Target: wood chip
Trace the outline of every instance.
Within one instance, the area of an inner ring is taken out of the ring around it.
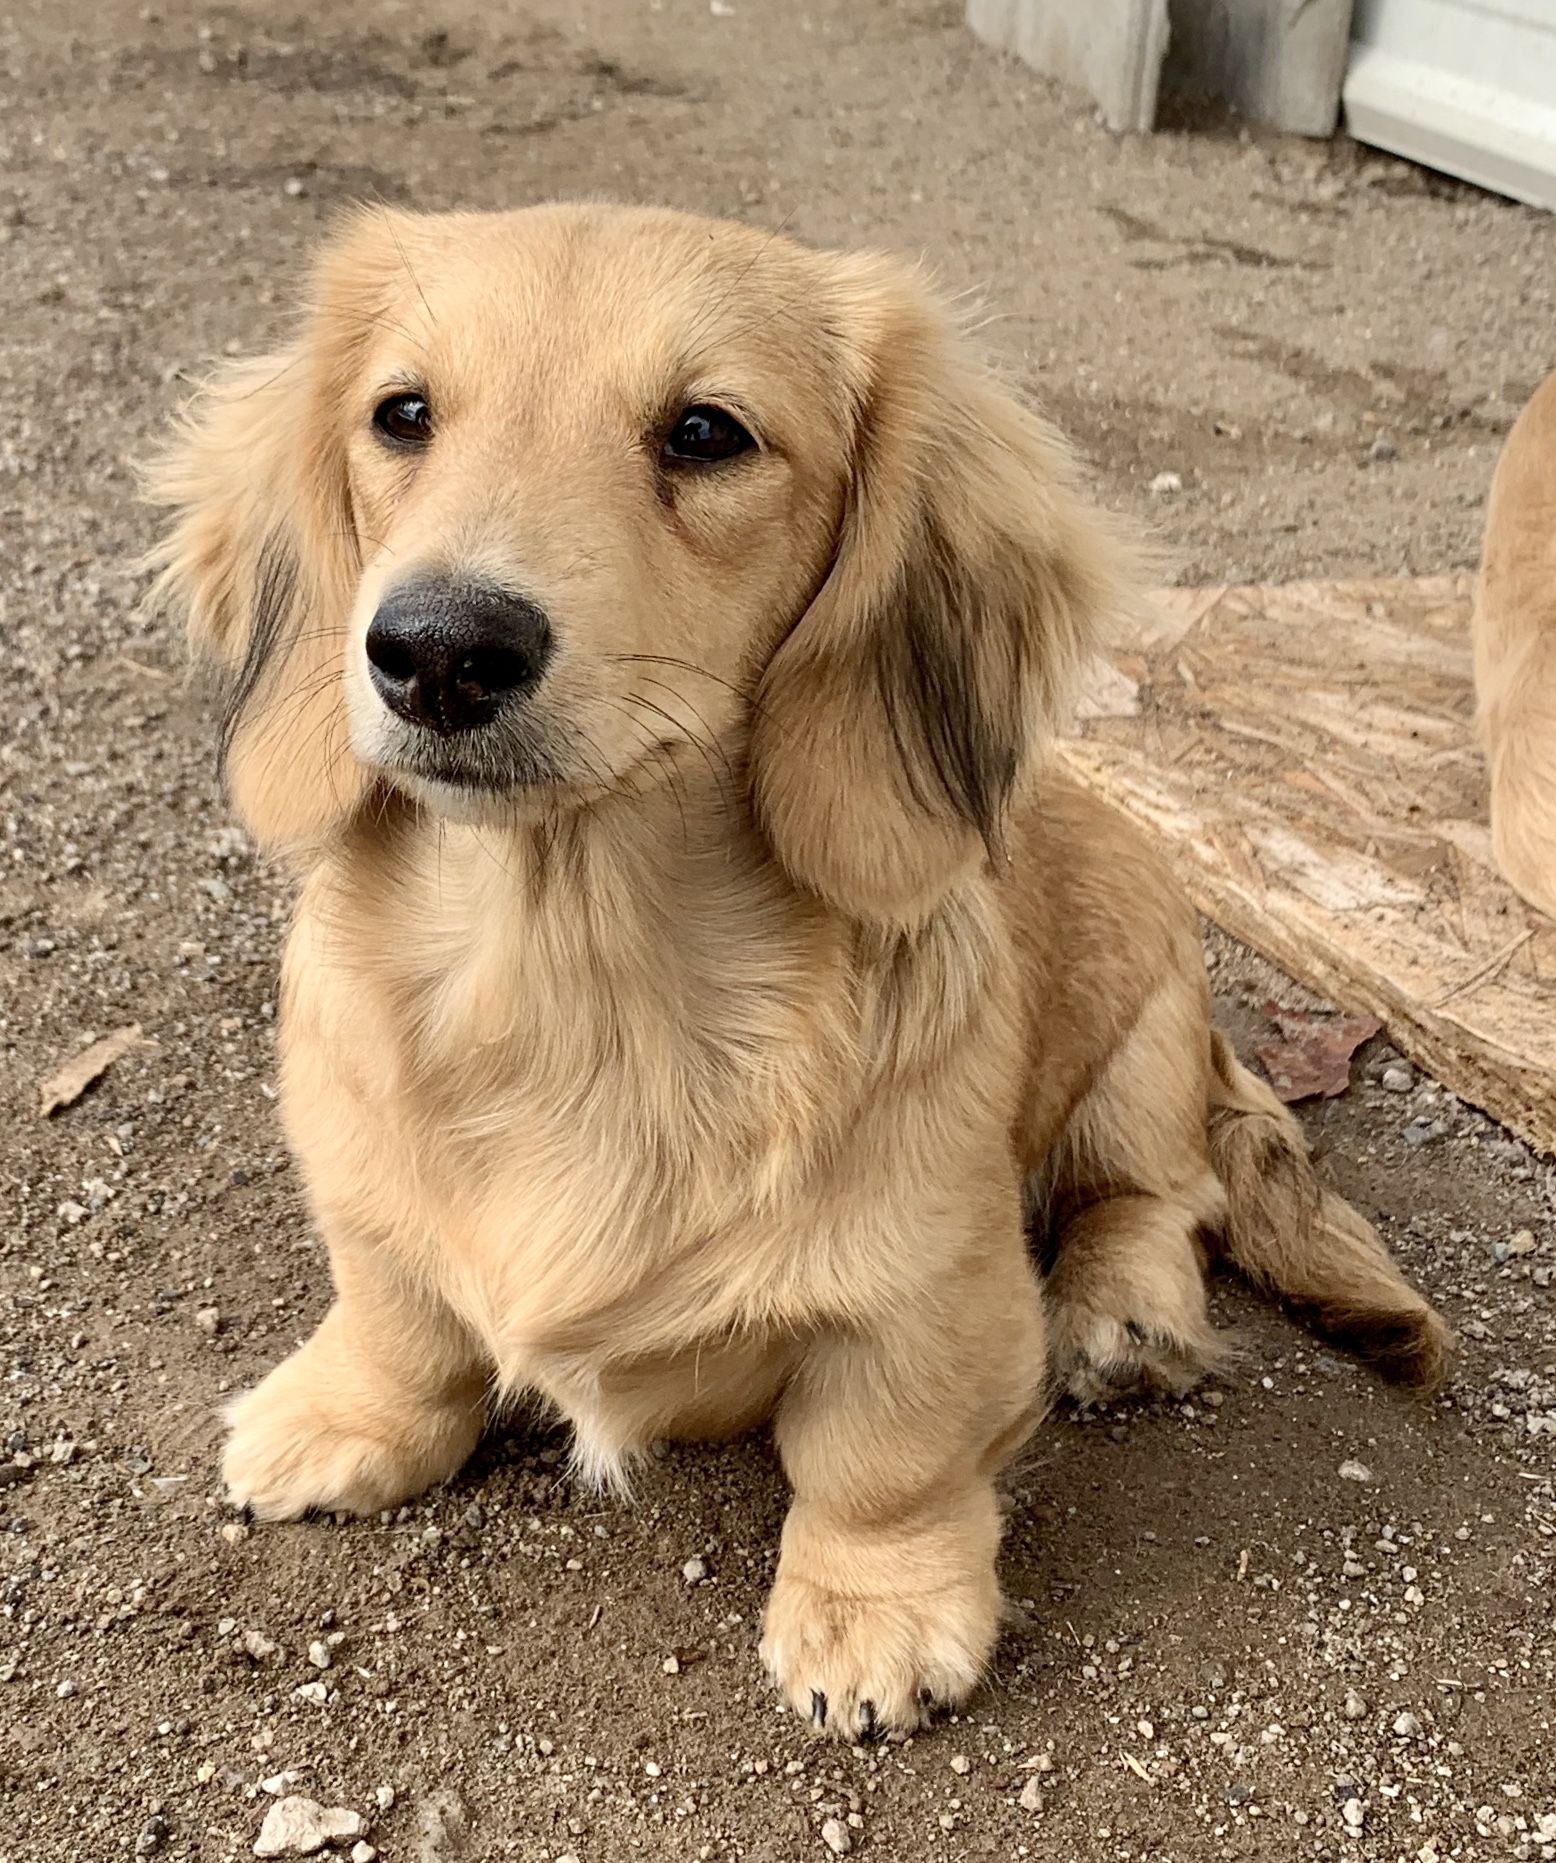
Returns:
[[[1543,1152],[1556,1153],[1556,922],[1525,903],[1501,877],[1490,852],[1485,761],[1477,740],[1470,635],[1471,577],[1446,576],[1164,591],[1111,655],[1139,692],[1138,716],[1119,707],[1095,709],[1065,754],[1080,780],[1127,811],[1164,845],[1206,915],[1349,1013],[1380,1016],[1398,1047],[1460,1097],[1496,1116]]]
[[[72,1104],[117,1061],[141,1044],[143,1037],[141,1025],[133,1023],[91,1043],[60,1066],[39,1084],[40,1116],[47,1118],[59,1110]]]

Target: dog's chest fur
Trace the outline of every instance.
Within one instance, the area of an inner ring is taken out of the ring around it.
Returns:
[[[685,838],[518,845],[464,829],[422,842],[405,831],[353,849],[309,884],[288,953],[283,1028],[285,1115],[326,1231],[346,1229],[448,1302],[482,1342],[506,1388],[541,1387],[601,1443],[623,1433],[605,1417],[613,1379],[631,1382],[646,1361],[686,1361],[711,1376],[714,1355],[846,1316],[855,1303],[890,1297],[879,1236],[903,1190],[897,1159],[859,1146],[859,1122],[880,1052],[907,1053],[919,1069],[961,1014],[933,970],[933,940],[914,966],[861,964],[851,937],[786,885],[727,823],[718,842],[700,849]],[[834,1194],[846,1167],[850,1196]]]

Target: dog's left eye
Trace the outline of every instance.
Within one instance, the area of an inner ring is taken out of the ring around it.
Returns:
[[[425,397],[416,393],[401,393],[387,398],[378,404],[373,413],[373,425],[380,435],[401,446],[423,446],[430,440],[432,431],[430,407]]]
[[[662,446],[665,459],[672,462],[702,464],[723,462],[753,448],[756,444],[751,434],[727,411],[708,404],[697,404],[682,411]]]

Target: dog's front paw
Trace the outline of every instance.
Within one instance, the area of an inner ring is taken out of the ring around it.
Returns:
[[[852,1741],[916,1729],[938,1708],[957,1706],[969,1696],[982,1676],[996,1640],[1001,1606],[992,1560],[985,1568],[927,1591],[857,1596],[779,1571],[765,1617],[761,1656],[787,1704],[821,1733]]]
[[[229,1500],[265,1520],[293,1519],[314,1510],[368,1514],[393,1506],[454,1475],[472,1452],[484,1426],[480,1410],[467,1404],[430,1404],[354,1381],[311,1341],[269,1374],[256,1388],[235,1400],[226,1413],[231,1431],[221,1471]]]

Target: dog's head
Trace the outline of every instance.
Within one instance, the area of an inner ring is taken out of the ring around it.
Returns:
[[[164,550],[165,585],[188,607],[194,639],[227,673],[223,744],[238,808],[263,841],[317,848],[383,784],[447,815],[486,817],[583,808],[698,759],[747,785],[754,815],[793,878],[858,918],[912,923],[996,844],[1005,804],[1057,724],[1099,616],[1115,601],[1116,547],[1075,496],[1067,453],[1049,429],[1011,403],[964,347],[943,308],[912,270],[887,258],[817,253],[740,226],[651,211],[561,205],[501,215],[358,214],[323,255],[298,337],[285,352],[231,368],[198,400],[159,475],[158,494],[179,513]]]

